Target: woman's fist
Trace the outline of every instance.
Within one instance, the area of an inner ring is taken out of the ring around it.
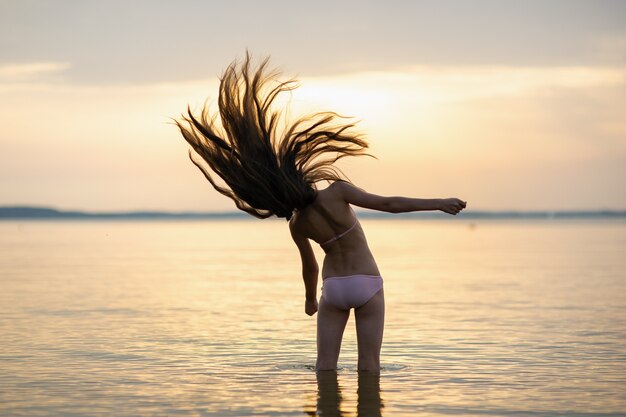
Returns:
[[[318,303],[316,299],[312,300],[306,300],[305,303],[305,313],[310,316],[314,315],[318,310]]]
[[[440,210],[449,214],[455,215],[466,207],[466,202],[461,200],[457,198],[448,198],[446,199],[442,199],[441,202]]]

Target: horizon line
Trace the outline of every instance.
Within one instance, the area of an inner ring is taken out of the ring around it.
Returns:
[[[47,206],[17,205],[5,206],[0,206],[0,219],[102,219],[179,219],[242,218],[255,218],[249,214],[239,210],[219,211],[197,211],[185,210],[181,211],[165,210],[129,210],[107,211],[63,210]],[[472,218],[605,218],[626,217],[626,209],[591,209],[582,210],[578,209],[556,210],[465,210],[455,216],[439,211],[423,211],[396,213],[384,212],[361,208],[357,206],[356,210],[362,218],[426,218],[430,219],[459,217]]]

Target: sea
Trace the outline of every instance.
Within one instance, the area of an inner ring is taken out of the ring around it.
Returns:
[[[304,313],[305,296],[298,252],[284,219],[108,219],[0,220],[0,416],[518,416],[626,416],[626,218],[585,218],[468,219],[460,215],[446,219],[366,218],[360,220],[385,282],[385,324],[380,373],[357,371],[357,345],[353,310],[346,328],[337,371],[316,372],[316,317]],[[324,251],[313,245],[321,267]]]

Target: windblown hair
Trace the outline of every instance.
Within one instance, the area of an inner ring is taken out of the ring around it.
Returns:
[[[216,190],[234,201],[237,208],[259,218],[267,218],[273,215],[290,219],[294,210],[302,209],[315,200],[317,193],[316,182],[342,180],[339,169],[332,164],[345,156],[365,155],[375,157],[365,152],[369,145],[360,135],[350,132],[355,123],[334,124],[335,118],[345,118],[333,112],[319,112],[299,119],[279,132],[276,125],[282,119],[280,111],[273,111],[272,105],[279,94],[297,89],[297,80],[282,81],[277,80],[278,72],[265,73],[269,58],[264,59],[252,73],[250,55],[246,52],[246,57],[239,68],[236,60],[229,65],[220,78],[218,105],[222,129],[216,126],[216,115],[210,116],[206,102],[199,117],[193,115],[188,105],[187,116],[182,115],[182,121],[174,121],[190,146],[189,157]],[[195,159],[193,149],[225,183],[227,187],[218,185],[208,170]],[[334,155],[329,159],[319,158],[328,153]]]

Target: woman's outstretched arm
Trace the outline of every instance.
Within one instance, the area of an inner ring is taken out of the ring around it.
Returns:
[[[289,225],[291,236],[299,250],[302,263],[302,272],[305,288],[305,313],[310,316],[316,313],[318,307],[317,298],[317,288],[319,268],[313,250],[309,241],[307,238],[298,233],[294,225],[294,221],[290,221]]]
[[[466,207],[466,202],[457,198],[435,199],[426,199],[397,196],[387,197],[369,193],[347,182],[342,181],[338,181],[333,184],[339,191],[344,200],[349,203],[361,207],[393,213],[397,213],[417,211],[440,210],[455,215]]]

